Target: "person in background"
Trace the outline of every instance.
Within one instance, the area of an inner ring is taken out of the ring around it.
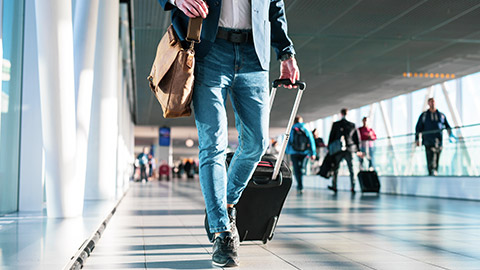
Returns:
[[[320,137],[319,132],[316,128],[312,130],[312,134],[314,138],[316,147],[316,159],[312,162],[310,171],[318,174],[322,163],[324,158],[326,155],[326,146],[323,140],[324,139]]]
[[[278,147],[279,147],[278,142],[277,140],[273,139],[272,138],[271,143],[267,151],[268,154],[275,155],[275,156],[279,154]]]
[[[303,175],[302,171],[305,163],[305,158],[309,157],[314,161],[316,157],[316,151],[315,140],[312,133],[308,130],[303,122],[303,118],[297,115],[293,124],[286,150],[286,153],[290,155],[290,158],[293,164],[294,175],[297,182],[297,194],[303,194]]]
[[[368,118],[364,116],[362,120],[363,126],[358,129],[360,136],[360,151],[364,153],[364,156],[360,156],[359,158],[360,162],[360,168],[363,169],[364,167],[363,163],[365,158],[366,159],[368,160],[368,170],[374,170],[374,164],[373,160],[374,150],[374,142],[377,138],[375,131],[370,127],[368,125]]]
[[[320,162],[321,163],[325,154],[324,152],[323,154],[323,149],[324,151],[326,146],[323,139],[320,136],[319,132],[316,128],[312,130],[312,133],[315,141],[316,151],[316,160]]]
[[[152,180],[152,178],[156,178],[156,166],[157,168],[156,159],[152,156],[154,155],[148,154],[148,164],[149,170],[148,177],[149,175],[149,180]]]
[[[149,158],[148,160],[149,149],[148,147],[144,147],[143,150],[143,152],[138,155],[137,158],[138,164],[140,168],[140,181],[146,181],[148,180],[149,170]]]
[[[429,176],[436,176],[438,172],[438,166],[441,152],[443,148],[443,138],[442,133],[443,129],[447,129],[450,137],[453,138],[451,128],[444,114],[439,111],[436,107],[434,98],[429,98],[428,103],[429,109],[423,112],[420,116],[417,122],[415,140],[417,146],[420,146],[419,135],[421,132],[422,136],[422,143],[425,147],[426,156],[428,171]]]
[[[191,159],[187,159],[184,165],[184,169],[188,179],[190,179],[194,178],[194,165],[192,160]]]
[[[351,188],[351,192],[355,194],[355,186],[353,165],[352,163],[353,153],[357,153],[358,156],[361,156],[361,152],[358,152],[359,148],[359,138],[357,130],[354,123],[350,122],[346,118],[349,109],[344,108],[340,110],[342,119],[333,123],[331,131],[329,137],[328,145],[334,144],[334,142],[339,141],[341,145],[341,149],[336,153],[331,153],[334,157],[337,165],[332,178],[332,185],[328,187],[328,188],[336,193],[337,191],[337,185],[338,171],[340,162],[344,159],[347,163],[348,169],[350,174]]]

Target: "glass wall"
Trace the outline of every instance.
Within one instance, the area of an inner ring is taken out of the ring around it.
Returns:
[[[350,110],[347,119],[354,123],[360,128],[362,116],[370,116],[370,125],[375,131],[378,138],[375,143],[374,160],[374,167],[379,175],[416,176],[427,175],[426,155],[424,147],[416,147],[415,142],[415,127],[421,113],[427,109],[427,100],[430,96],[435,98],[437,109],[445,115],[452,129],[454,137],[450,137],[447,131],[443,130],[443,149],[441,153],[439,162],[438,175],[449,176],[480,176],[480,161],[475,155],[480,149],[480,72],[465,77],[452,80],[410,93],[392,98],[381,102]],[[312,128],[319,127],[325,141],[328,141],[332,119],[336,119],[337,115],[310,122]],[[342,162],[339,174],[348,175],[348,171],[345,162]],[[355,159],[356,170],[359,171],[359,161]],[[391,130],[391,137],[388,137],[388,130]],[[316,173],[315,168],[311,173]]]
[[[0,35],[0,54],[3,54],[2,63],[0,109],[1,113],[0,120],[0,215],[18,210],[18,179],[20,127],[21,95],[22,60],[23,46],[23,33],[24,1],[14,0],[2,0],[3,6],[1,17],[2,25]]]

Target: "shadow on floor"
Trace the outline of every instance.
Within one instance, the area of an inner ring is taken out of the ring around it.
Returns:
[[[211,260],[189,260],[185,261],[172,261],[150,262],[126,263],[120,263],[104,265],[100,264],[89,266],[93,269],[106,269],[104,268],[113,269],[209,269],[213,268],[212,265]]]
[[[130,245],[128,246],[128,250],[162,250],[181,249],[187,249],[202,248],[202,250],[205,246],[204,245],[196,244],[165,244],[161,245]]]
[[[155,268],[164,269],[209,269],[213,268],[211,260],[189,260],[187,261],[173,261],[151,262],[147,262],[147,269],[157,269]]]

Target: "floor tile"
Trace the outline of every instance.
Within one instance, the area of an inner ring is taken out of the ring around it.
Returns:
[[[480,269],[480,251],[477,247],[480,237],[480,202],[386,195],[374,196],[351,195],[347,192],[341,192],[333,197],[328,191],[319,189],[307,189],[303,196],[298,196],[293,192],[288,196],[273,240],[265,245],[258,241],[242,242],[239,252],[241,269],[394,269],[411,270],[422,269]],[[141,184],[134,183],[117,209],[95,249],[83,269],[214,269],[211,263],[212,244],[207,240],[203,226],[204,210],[203,198],[197,181],[178,180],[171,182],[152,182]],[[22,257],[47,244],[55,246],[55,238],[36,239],[38,232],[46,229],[25,222],[22,230],[12,231],[0,229],[0,246],[15,243],[17,248],[8,250],[2,249],[0,259],[2,269],[47,269],[48,263],[39,263],[37,267],[27,268],[35,262],[40,262],[51,255],[37,256],[30,261]],[[20,233],[30,244],[19,244],[8,234],[12,233]]]

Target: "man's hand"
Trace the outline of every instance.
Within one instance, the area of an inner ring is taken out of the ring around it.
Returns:
[[[299,69],[297,65],[296,59],[292,57],[288,59],[281,62],[280,71],[280,79],[290,79],[291,82],[294,83],[300,78]],[[283,86],[291,89],[293,87],[290,85],[288,86]]]
[[[204,1],[200,0],[175,0],[175,5],[187,16],[191,18],[201,17],[205,19],[207,17],[208,13],[208,7],[206,3]]]

